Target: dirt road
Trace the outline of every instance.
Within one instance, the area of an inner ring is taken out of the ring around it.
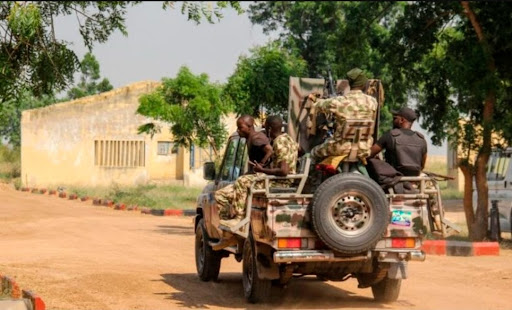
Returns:
[[[243,297],[241,278],[241,265],[231,257],[223,260],[218,283],[201,282],[196,275],[193,246],[194,238],[192,217],[160,217],[96,206],[88,202],[72,201],[52,196],[16,192],[3,186],[0,190],[0,273],[15,278],[20,286],[37,292],[43,299],[49,309],[155,309],[200,308],[216,309],[259,308],[332,309],[343,308],[376,309],[512,309],[512,250],[502,250],[500,256],[478,257],[461,257],[429,256],[424,263],[414,262],[409,265],[409,279],[403,281],[401,294],[397,302],[390,304],[374,303],[369,289],[358,289],[355,279],[344,282],[319,282],[313,277],[294,278],[287,288],[274,290],[269,305],[247,305]]]

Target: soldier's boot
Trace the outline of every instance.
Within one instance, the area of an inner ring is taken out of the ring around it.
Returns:
[[[219,228],[222,230],[232,231],[232,227],[233,228],[242,221],[245,217],[245,215],[239,212],[235,212],[235,217],[230,219],[221,219],[219,222]]]
[[[238,242],[236,238],[233,234],[229,232],[223,231],[223,235],[221,239],[219,241],[215,243],[211,243],[212,249],[216,251],[226,248],[226,247],[236,245]]]

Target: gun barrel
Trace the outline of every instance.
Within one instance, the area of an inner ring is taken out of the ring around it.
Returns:
[[[336,95],[335,85],[333,80],[330,67],[328,68],[329,84],[330,97],[335,97]]]

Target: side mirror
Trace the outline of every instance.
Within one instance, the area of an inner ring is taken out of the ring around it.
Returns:
[[[203,178],[206,180],[214,180],[215,178],[215,163],[213,162],[205,162],[203,166]]]

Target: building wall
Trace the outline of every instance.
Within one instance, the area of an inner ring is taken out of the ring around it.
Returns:
[[[448,175],[454,177],[455,179],[447,183],[449,188],[457,189],[460,191],[464,191],[464,176],[458,165],[459,160],[468,158],[469,162],[473,164],[477,157],[477,152],[473,150],[469,152],[469,155],[463,151],[462,145],[459,143],[453,143],[449,142],[448,145],[447,155],[447,159]],[[505,139],[502,138],[502,135],[497,132],[493,132],[491,135],[491,147],[507,147],[508,145]],[[481,132],[482,130],[481,126],[476,125],[476,132]],[[460,126],[462,127],[466,121],[463,120],[459,120]],[[480,145],[482,144],[481,138],[475,142]]]
[[[204,162],[213,160],[210,150],[193,147],[193,162],[190,148],[178,147],[173,153],[173,137],[169,130],[169,124],[161,124],[161,132],[153,136],[137,133],[137,127],[152,120],[136,113],[141,95],[152,91],[161,84],[155,81],[143,81],[100,94],[23,112],[21,123],[21,177],[24,185],[34,187],[70,185],[81,186],[108,186],[114,183],[122,185],[137,185],[149,182],[172,183],[194,186],[203,186],[207,183],[202,177],[202,169]],[[230,134],[236,130],[236,116],[232,114],[222,118]],[[169,154],[159,154],[159,142],[169,143]]]
[[[65,184],[95,186],[115,183],[129,185],[143,184],[152,179],[183,178],[183,165],[176,161],[179,155],[165,156],[157,155],[157,141],[172,141],[172,137],[165,125],[161,134],[155,135],[152,140],[149,135],[137,135],[137,127],[150,120],[136,113],[139,96],[155,89],[160,83],[151,81],[140,82],[108,92],[42,108],[24,111],[22,115],[21,128],[21,160],[22,168],[21,174],[22,182],[27,186],[47,186]]]

